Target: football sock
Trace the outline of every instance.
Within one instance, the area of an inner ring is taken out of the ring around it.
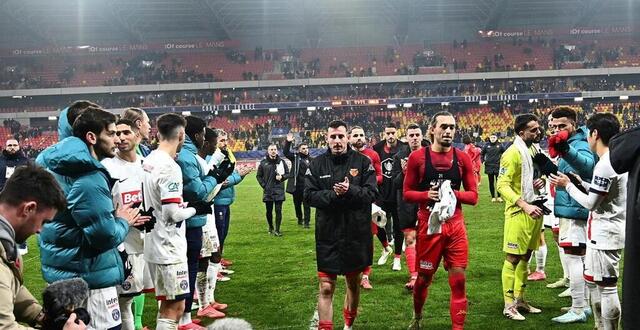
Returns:
[[[620,301],[617,290],[617,285],[612,287],[599,287],[601,298],[602,320],[605,330],[610,330],[617,329],[621,313]]]
[[[411,246],[407,246],[405,250],[406,259],[407,267],[411,276],[413,277],[417,275],[416,268],[416,252],[415,245]]]
[[[601,310],[601,302],[600,293],[598,287],[594,282],[586,280],[586,286],[589,291],[590,295],[590,301],[595,323],[597,329],[602,329]]]
[[[122,326],[122,330],[134,330],[134,321],[133,317],[132,308],[133,297],[119,297],[119,302],[121,317]]]
[[[509,261],[505,260],[503,264],[502,273],[502,283],[505,306],[513,304],[514,299],[514,293],[515,271],[515,266]]]
[[[156,330],[177,330],[178,326],[177,322],[175,320],[159,318],[157,321]]]
[[[513,290],[515,299],[521,299],[523,298],[526,285],[527,277],[527,266],[528,264],[526,260],[520,260],[515,268],[514,275],[514,281]]]
[[[564,249],[558,245],[559,257],[561,262],[563,273],[563,278],[568,279],[570,278],[569,269],[566,259],[566,254],[564,253]]]
[[[207,278],[207,274],[204,272],[198,272],[196,278],[196,285],[198,296],[199,309],[201,310],[207,307],[210,303],[207,293],[207,285],[208,287]]]
[[[570,276],[570,288],[572,300],[572,308],[576,313],[580,314],[586,306],[585,295],[585,281],[583,275],[583,267],[582,256],[569,254],[564,255],[566,258]]]
[[[454,273],[449,275],[449,283],[451,291],[450,302],[450,313],[453,329],[463,329],[467,311],[467,300],[465,286],[465,273]]]
[[[545,245],[541,245],[537,251],[535,252],[536,260],[536,271],[545,273],[545,267],[547,255],[547,248],[546,243]]]
[[[145,294],[143,293],[134,298],[133,300],[134,312],[134,325],[136,330],[140,330],[143,328],[142,321],[142,317],[144,309],[145,299]]]
[[[212,303],[216,302],[215,297],[215,292],[217,281],[217,276],[221,268],[220,263],[212,263],[210,262],[207,268],[206,277],[207,275],[207,286],[206,291],[207,297],[209,302]]]
[[[414,311],[414,315],[421,317],[424,304],[427,298],[428,294],[428,288],[431,282],[432,277],[418,276],[415,284],[413,290]]]
[[[318,324],[318,330],[333,330],[333,322],[329,320],[330,321],[324,320],[320,320]]]
[[[353,324],[357,315],[357,310],[351,311],[346,308],[343,308],[343,314],[344,322],[346,326],[351,327]]]

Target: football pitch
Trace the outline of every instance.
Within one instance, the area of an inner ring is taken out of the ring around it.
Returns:
[[[313,228],[314,220],[312,216],[312,230],[297,226],[291,195],[287,195],[283,210],[282,237],[268,236],[261,191],[254,173],[250,173],[236,189],[237,198],[232,207],[231,225],[225,248],[225,257],[234,262],[232,280],[217,285],[216,300],[228,304],[227,316],[247,319],[255,329],[308,329],[316,304],[318,288],[317,284]],[[571,304],[570,298],[557,298],[562,289],[547,289],[544,282],[528,282],[525,296],[533,305],[542,309],[544,313],[536,315],[525,315],[526,321],[520,322],[507,320],[502,316],[501,273],[504,255],[501,251],[503,224],[503,203],[491,203],[486,176],[479,188],[480,198],[477,206],[463,206],[469,241],[469,263],[466,286],[469,304],[466,329],[545,329],[551,327],[562,329],[593,329],[593,319],[589,318],[586,324],[556,325],[550,319],[561,314],[560,308]],[[406,329],[412,316],[412,297],[404,287],[408,274],[403,258],[402,271],[391,271],[391,257],[385,266],[375,265],[382,248],[376,238],[373,271],[371,276],[372,290],[362,292],[359,313],[353,329]],[[449,304],[449,288],[446,273],[441,266],[430,288],[424,311],[423,329],[450,329]],[[39,300],[45,284],[41,275],[36,239],[32,237],[29,241],[29,254],[25,255],[25,285]],[[562,275],[557,249],[550,231],[546,230],[545,235],[549,248],[547,260],[547,281],[554,281]],[[342,312],[345,283],[339,276],[334,301],[334,327],[339,330],[343,327]],[[157,305],[153,295],[147,295],[143,324],[155,328]],[[535,271],[535,261],[531,267]]]

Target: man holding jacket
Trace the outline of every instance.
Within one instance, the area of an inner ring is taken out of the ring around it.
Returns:
[[[282,205],[285,199],[284,182],[289,177],[289,170],[287,164],[278,156],[276,144],[271,144],[268,148],[266,157],[260,163],[258,168],[256,177],[263,190],[263,199],[266,209],[266,216],[269,227],[269,234],[279,237],[283,236],[280,230],[282,219]],[[274,205],[276,218],[275,231],[273,224],[273,213]]]
[[[115,212],[110,191],[112,187],[111,178],[107,170],[100,162],[104,158],[115,156],[115,144],[120,142],[116,134],[115,115],[98,108],[88,107],[73,123],[73,135],[48,148],[40,154],[36,162],[50,171],[66,193],[67,208],[43,226],[40,237],[41,260],[43,277],[48,284],[58,280],[80,277],[88,283],[90,291],[87,310],[92,317],[90,327],[96,329],[119,328],[121,323],[116,285],[121,284],[124,279],[124,264],[117,247],[124,241],[130,226],[142,225],[149,217],[141,217],[138,209],[132,209],[130,205],[119,206]]]
[[[316,208],[316,253],[320,292],[318,300],[319,330],[333,329],[333,314],[332,301],[335,288],[337,275],[345,275],[347,287],[344,310],[345,329],[350,329],[357,315],[359,300],[360,277],[363,270],[372,264],[371,205],[378,197],[375,171],[368,157],[348,147],[347,124],[337,120],[330,123],[327,134],[328,151],[312,160],[306,174],[305,199],[311,206]]]
[[[286,191],[293,195],[294,204],[298,225],[304,225],[304,228],[310,228],[310,209],[309,204],[303,201],[303,196],[305,184],[304,176],[311,158],[309,155],[309,148],[306,143],[302,143],[297,146],[297,153],[291,153],[291,145],[294,140],[294,137],[292,133],[288,133],[285,142],[283,152],[286,158],[291,161],[291,171],[290,178],[287,183]]]

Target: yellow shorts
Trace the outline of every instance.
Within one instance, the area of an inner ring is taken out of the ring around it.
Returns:
[[[517,255],[525,255],[528,250],[537,250],[540,243],[541,230],[543,222],[543,218],[533,218],[522,211],[506,217],[505,221],[504,230],[503,250],[505,253]]]

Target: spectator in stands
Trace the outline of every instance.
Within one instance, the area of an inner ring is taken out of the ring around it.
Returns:
[[[15,173],[6,182],[4,188],[0,194],[0,322],[5,329],[28,329],[17,322],[29,324],[30,326],[41,325],[44,319],[44,313],[38,301],[23,284],[24,280],[22,273],[23,269],[22,259],[17,252],[16,244],[23,243],[33,234],[39,232],[44,222],[54,218],[56,213],[64,211],[66,203],[64,194],[53,176],[45,170],[39,167],[30,165],[16,169]],[[85,324],[80,321],[78,325],[74,323],[76,317],[73,313],[67,321],[63,329],[85,329]]]
[[[118,301],[117,285],[124,281],[124,265],[123,260],[117,248],[124,240],[131,226],[143,225],[149,218],[141,216],[139,208],[133,209],[131,205],[119,206],[115,211],[110,190],[110,176],[100,161],[105,158],[115,156],[116,143],[120,140],[115,134],[116,116],[102,109],[89,107],[73,123],[73,136],[65,139],[41,153],[36,162],[50,171],[67,194],[68,207],[43,226],[40,237],[40,246],[43,277],[48,284],[58,280],[80,277],[86,281],[89,286],[88,312],[92,316],[90,327],[97,329],[109,329],[121,326],[121,320],[112,318],[114,308],[110,301]],[[115,307],[119,316],[119,307]]]
[[[276,144],[270,144],[267,150],[267,156],[260,163],[258,168],[256,177],[263,190],[263,201],[266,207],[266,216],[269,227],[269,233],[280,238],[282,235],[281,230],[282,214],[282,205],[285,200],[285,195],[284,182],[289,176],[289,170],[287,164],[278,155]],[[273,210],[275,205],[275,210],[276,222],[274,231],[273,216]]]
[[[29,160],[20,149],[20,145],[16,139],[7,139],[5,149],[0,156],[0,190],[2,190],[6,182],[11,176],[13,174],[17,167],[28,165]],[[19,252],[22,256],[28,252],[27,244],[23,242],[19,244]]]
[[[291,145],[294,141],[294,137],[292,133],[288,133],[286,139],[283,150],[284,156],[291,161],[291,171],[290,178],[287,183],[286,191],[293,195],[294,204],[298,225],[303,225],[306,229],[310,228],[310,207],[307,202],[303,202],[303,196],[305,184],[305,174],[308,168],[308,165],[312,158],[309,155],[309,148],[307,144],[303,142],[298,145],[296,154],[291,152]]]
[[[489,188],[492,199],[492,202],[502,202],[499,192],[498,194],[495,189],[495,185],[499,171],[499,167],[500,159],[504,150],[504,148],[501,143],[499,143],[496,135],[491,135],[489,138],[489,142],[483,146],[481,154],[484,161],[485,167],[485,174],[487,174],[489,183]]]

